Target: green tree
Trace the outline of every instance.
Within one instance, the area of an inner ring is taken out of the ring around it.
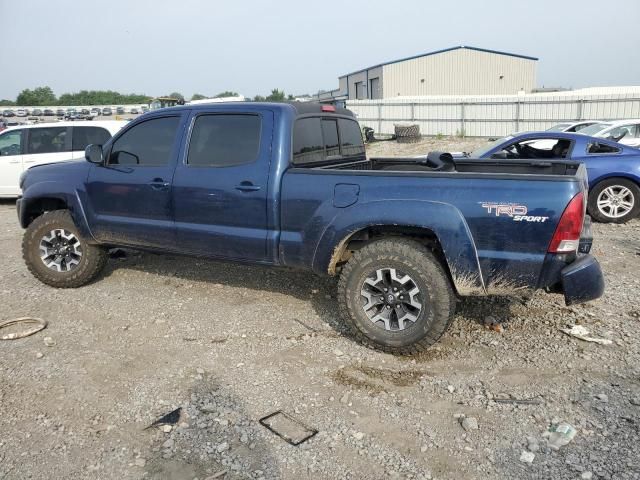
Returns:
[[[277,89],[272,89],[271,94],[266,97],[267,102],[268,101],[275,102],[282,102],[286,101],[286,99],[285,92]]]
[[[253,101],[258,102],[263,102],[267,99],[265,97],[260,95],[256,95],[253,99]]]
[[[7,99],[1,99],[0,102],[0,106],[14,106],[15,104],[15,102]]]
[[[183,102],[185,98],[184,97],[181,93],[177,92],[173,92],[169,95],[167,96],[174,98],[175,98],[179,100],[183,100]]]
[[[191,98],[192,102],[194,100],[202,100],[207,98],[209,98],[204,95],[198,93],[194,93]]]
[[[47,106],[56,104],[56,97],[51,88],[47,86],[35,88],[34,90],[26,89],[19,93],[16,102],[18,106]]]
[[[239,96],[240,95],[236,92],[228,91],[223,91],[225,92],[221,92],[214,96],[214,98],[231,97]]]

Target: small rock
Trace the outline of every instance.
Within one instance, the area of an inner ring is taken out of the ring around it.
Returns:
[[[466,417],[462,419],[461,424],[465,431],[476,430],[478,430],[478,422],[476,418],[472,417]]]
[[[636,397],[638,398],[632,398],[628,401],[633,405],[638,406],[640,406],[640,397]]]
[[[453,385],[449,385],[448,384],[447,389],[449,392],[450,393],[454,393],[455,391],[455,387]]]
[[[428,446],[426,445],[422,445],[420,449],[421,453],[425,453],[428,449]]]
[[[350,396],[350,392],[347,392],[341,397],[340,402],[344,404],[348,404]]]
[[[197,374],[202,375],[205,373],[204,369],[201,368],[197,368],[196,370]]]
[[[161,428],[164,433],[170,433],[172,429],[172,426],[170,425],[163,425]]]
[[[170,438],[171,439],[166,440],[163,444],[163,448],[168,449],[172,448],[174,444],[174,440]]]
[[[136,458],[134,462],[135,465],[139,467],[144,467],[146,464],[146,460],[143,458]]]
[[[227,442],[222,442],[224,443],[219,444],[216,449],[218,453],[221,453],[228,450],[229,448],[229,446]]]
[[[604,403],[607,403],[608,401],[608,397],[606,394],[602,393],[601,393],[597,395],[596,394],[596,398]]]
[[[591,480],[593,476],[592,472],[590,471],[586,471],[582,473],[580,478],[583,480]]]
[[[53,337],[44,337],[43,342],[45,346],[50,347],[54,346],[55,345],[55,341],[51,338]]]
[[[353,434],[353,436],[354,438],[359,441],[363,439],[364,437],[364,433],[362,432],[357,432]]]
[[[335,355],[339,357],[345,354],[341,351],[342,350],[336,349],[333,351],[334,355]]]
[[[531,452],[535,452],[539,451],[539,444],[537,440],[533,437],[527,437],[527,449]]]
[[[39,359],[43,358],[44,356],[44,354],[40,352],[37,352],[36,354],[36,358]]]
[[[520,462],[527,463],[531,464],[535,458],[535,454],[532,452],[526,451],[522,451],[520,458],[519,457]]]

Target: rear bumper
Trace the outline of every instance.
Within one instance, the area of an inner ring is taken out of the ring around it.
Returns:
[[[561,281],[561,290],[564,295],[566,306],[587,302],[599,298],[603,295],[605,286],[604,278],[599,264],[593,256],[589,255],[579,256],[577,260],[563,268],[560,273]]]

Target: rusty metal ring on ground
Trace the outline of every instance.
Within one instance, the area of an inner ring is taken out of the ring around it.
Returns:
[[[0,330],[7,327],[18,324],[35,324],[35,327],[25,331],[3,335],[0,335],[0,340],[13,340],[27,337],[40,331],[47,327],[48,323],[47,321],[39,318],[27,317],[22,317],[14,319],[6,320],[0,322]]]

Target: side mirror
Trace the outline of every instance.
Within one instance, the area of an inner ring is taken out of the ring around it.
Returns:
[[[103,164],[103,156],[102,145],[91,144],[86,147],[85,152],[85,159],[89,162],[95,164]]]

